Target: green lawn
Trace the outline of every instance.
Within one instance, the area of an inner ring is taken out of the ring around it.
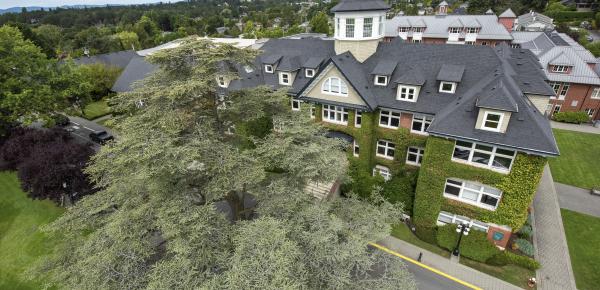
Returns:
[[[496,266],[489,265],[468,259],[464,257],[460,257],[460,263],[505,281],[523,288],[527,288],[527,280],[532,277],[535,277],[535,271],[530,270],[516,265]],[[396,225],[393,225],[391,235],[397,238],[447,258],[450,258],[450,252],[435,245],[430,244],[421,240],[413,234],[405,224],[400,224]]]
[[[590,188],[594,186],[600,186],[600,134],[593,134],[554,129],[554,134],[559,146],[561,156],[554,158],[549,158],[549,162],[554,180],[554,181],[579,187],[586,188]]]
[[[15,173],[9,172],[0,172],[0,289],[41,289],[41,281],[29,281],[22,278],[21,274],[39,257],[47,253],[55,242],[50,240],[38,231],[39,227],[56,219],[64,211],[53,203],[49,201],[30,200],[21,190]]]
[[[598,281],[600,281],[600,219],[589,215],[579,213],[561,208],[561,212],[567,240],[571,261],[578,289],[585,290],[598,289]]]
[[[108,104],[108,102],[106,98],[104,98],[100,100],[89,104],[84,108],[84,114],[85,112],[84,118],[89,119],[87,120],[92,120],[110,113],[110,108]]]

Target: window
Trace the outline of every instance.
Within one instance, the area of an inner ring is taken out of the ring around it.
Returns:
[[[353,142],[353,156],[358,157],[359,157],[359,146],[355,139]]]
[[[462,216],[457,215],[442,211],[438,214],[437,225],[441,226],[447,224],[467,224],[473,229],[485,232],[489,231],[488,230],[488,225],[482,222]]]
[[[349,38],[353,38],[354,36],[354,29],[355,19],[353,18],[346,18],[346,37]]]
[[[393,160],[394,159],[395,151],[395,146],[392,142],[381,140],[377,140],[377,145],[376,156],[382,157],[384,158]]]
[[[411,30],[413,30],[413,32],[417,33],[421,33],[425,31],[425,28],[423,27],[415,27]]]
[[[310,109],[310,118],[313,119],[316,117],[316,110],[313,104],[312,106],[311,104]]]
[[[479,29],[479,28],[472,27],[468,27],[467,29],[466,27],[466,33],[475,34],[473,33],[478,33]]]
[[[363,21],[363,37],[370,37],[372,36],[373,26],[373,18],[364,18]]]
[[[515,157],[516,151],[499,148],[495,146],[492,146],[457,140],[454,149],[452,160],[458,162],[464,162],[476,166],[483,167],[495,170],[505,173],[509,172]]]
[[[426,132],[433,119],[432,117],[427,116],[423,116],[413,115],[411,130],[412,133],[421,134],[427,134]]]
[[[407,152],[406,164],[414,165],[416,166],[420,166],[422,162],[422,159],[424,154],[424,150],[423,148],[413,147],[408,147]]]
[[[598,88],[594,88],[591,96],[592,99],[600,99],[600,87],[596,87]]]
[[[295,111],[300,111],[300,101],[296,99],[292,99],[291,103],[292,105],[292,110]]]
[[[335,18],[336,24],[336,36],[339,36],[340,32],[340,20],[339,18]]]
[[[273,65],[268,64],[264,66],[266,74],[267,73],[273,73],[274,69],[273,71]]]
[[[314,76],[315,72],[315,70],[313,69],[307,69],[309,68],[305,69],[305,76],[308,78],[312,78]]]
[[[574,100],[571,102],[571,106],[573,107],[576,107],[578,104],[578,100]]]
[[[555,113],[559,113],[561,109],[561,105],[559,104],[555,106],[554,105],[553,114]]]
[[[383,110],[381,111],[380,112],[380,118],[379,123],[380,127],[393,128],[395,129],[399,127],[400,123],[400,114],[401,113]]]
[[[217,79],[219,87],[221,87],[226,88],[227,86],[226,81],[224,76],[218,76]]]
[[[456,27],[452,27],[450,28],[449,29],[449,33],[453,34],[457,34],[460,33],[461,29],[461,28]]]
[[[281,72],[279,74],[279,84],[284,85],[289,85],[291,84],[290,75],[289,73]]]
[[[355,111],[355,126],[356,128],[360,128],[361,127],[362,119],[362,112],[358,111]]]
[[[485,112],[483,122],[481,129],[490,131],[499,132],[501,128],[502,120],[503,122],[504,115],[500,113],[489,112]]]
[[[510,47],[513,48],[521,48],[521,45],[519,44],[511,44]]]
[[[482,41],[481,44],[481,45],[486,46],[487,44],[487,42],[486,41]]]
[[[412,39],[412,43],[422,43],[422,40],[420,39]]]
[[[593,118],[595,111],[594,109],[588,108],[586,110],[585,108],[585,111],[588,115],[590,118]]]
[[[552,72],[561,73],[566,73],[568,70],[569,66],[561,65],[556,65],[552,67]]]
[[[379,25],[378,30],[378,35],[380,35],[380,36],[384,34],[384,20],[383,16],[380,16],[379,18],[378,27]]]
[[[440,83],[439,92],[446,93],[454,93],[456,89],[456,83],[452,82],[448,82],[442,81]]]
[[[411,86],[408,86],[398,85],[397,99],[405,101],[416,102],[416,88]]]
[[[387,167],[379,165],[376,165],[374,169],[373,170],[373,176],[376,176],[377,174],[381,175],[384,179],[386,181],[390,180],[392,177],[390,170]]]
[[[401,33],[406,33],[410,31],[410,27],[398,27],[398,32]]]
[[[456,200],[490,210],[496,210],[503,192],[495,188],[472,182],[455,179],[447,179],[446,182],[444,192],[444,197]]]
[[[561,83],[559,82],[551,82],[550,85],[553,89],[556,95],[557,94],[558,94],[560,89]]]
[[[375,78],[375,85],[386,86],[388,81],[388,77],[386,76],[376,75]]]
[[[473,45],[476,43],[473,41],[465,41],[465,44],[468,45]]]
[[[335,77],[330,77],[323,83],[322,88],[322,92],[327,94],[340,95],[344,95],[344,96],[348,94],[348,89],[346,83],[344,82],[339,78]]]
[[[323,121],[333,123],[347,125],[348,119],[348,109],[339,106],[327,105],[323,105],[322,114]]]
[[[570,87],[570,84],[566,83],[563,83],[562,88],[559,95],[559,99],[564,99],[566,96]]]

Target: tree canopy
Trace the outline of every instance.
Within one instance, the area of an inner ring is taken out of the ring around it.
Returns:
[[[330,201],[316,201],[302,190],[309,181],[331,181],[344,176],[347,164],[344,141],[326,138],[324,129],[310,120],[308,110],[293,113],[289,108],[289,98],[282,92],[263,87],[232,92],[225,97],[217,91],[216,76],[237,77],[231,66],[250,65],[257,51],[188,38],[177,48],[157,52],[148,59],[160,69],[131,92],[115,96],[115,107],[121,114],[117,123],[118,141],[105,146],[94,158],[87,171],[101,191],[85,198],[45,230],[50,234],[63,236],[63,243],[31,273],[50,273],[54,284],[66,289],[105,288],[246,288],[289,289],[309,288],[364,289],[415,289],[415,284],[400,260],[368,248],[367,243],[388,236],[391,223],[398,222],[402,211],[399,206],[388,203],[375,192],[372,204],[352,197]],[[273,125],[253,126],[265,130],[249,130],[247,123],[266,120]]]
[[[328,17],[325,13],[321,12],[319,12],[311,19],[310,23],[312,31],[312,32],[319,33],[329,34],[329,22]]]

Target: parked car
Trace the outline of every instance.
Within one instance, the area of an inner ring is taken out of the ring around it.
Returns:
[[[105,131],[96,131],[98,132],[93,132],[89,134],[89,138],[94,142],[104,145],[107,142],[111,140],[114,140],[114,137],[112,135]]]
[[[590,22],[586,21],[582,21],[580,25],[581,28],[588,29],[588,30],[592,29],[592,24],[591,26]]]
[[[589,35],[586,37],[587,41],[592,42],[594,41],[593,37],[590,35]]]

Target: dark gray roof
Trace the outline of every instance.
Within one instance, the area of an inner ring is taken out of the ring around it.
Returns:
[[[437,76],[437,80],[442,81],[456,82],[460,82],[462,79],[463,74],[465,69],[465,65],[447,64],[443,64],[441,67]]]
[[[381,61],[381,62],[377,64],[373,70],[371,72],[372,75],[383,75],[387,76],[391,75],[394,71],[396,67],[397,63],[396,61]]]
[[[262,63],[267,64],[274,64],[278,62],[282,57],[280,54],[268,54],[264,55],[261,55],[260,60],[261,58]]]
[[[391,7],[382,0],[343,0],[335,6],[329,11],[334,12],[341,12],[362,11],[370,11],[385,10],[389,10]]]
[[[89,64],[102,63],[106,65],[113,66],[123,69],[128,65],[132,58],[138,56],[135,51],[131,50],[123,51],[90,56],[84,56],[79,58],[73,59],[74,63],[79,64]]]
[[[132,84],[143,79],[155,70],[156,68],[155,66],[146,61],[144,57],[140,56],[134,56],[129,63],[115,82],[111,90],[115,92],[127,92],[132,90]]]
[[[512,96],[512,92],[507,89],[503,82],[505,76],[501,75],[496,80],[492,82],[485,88],[476,96],[476,106],[481,108],[485,108],[504,111],[513,112],[518,112],[518,107],[515,101]]]
[[[406,71],[393,81],[396,83],[410,85],[416,85],[421,86],[425,83],[426,79],[421,68],[417,66],[415,67],[408,67],[403,70]]]
[[[277,70],[280,71],[287,71],[289,72],[298,70],[301,68],[300,57],[298,56],[284,56],[279,63],[278,67],[277,65]]]
[[[314,57],[309,57],[305,63],[303,65],[304,67],[309,68],[318,68],[325,60],[325,58],[323,57],[316,57],[312,56]]]

